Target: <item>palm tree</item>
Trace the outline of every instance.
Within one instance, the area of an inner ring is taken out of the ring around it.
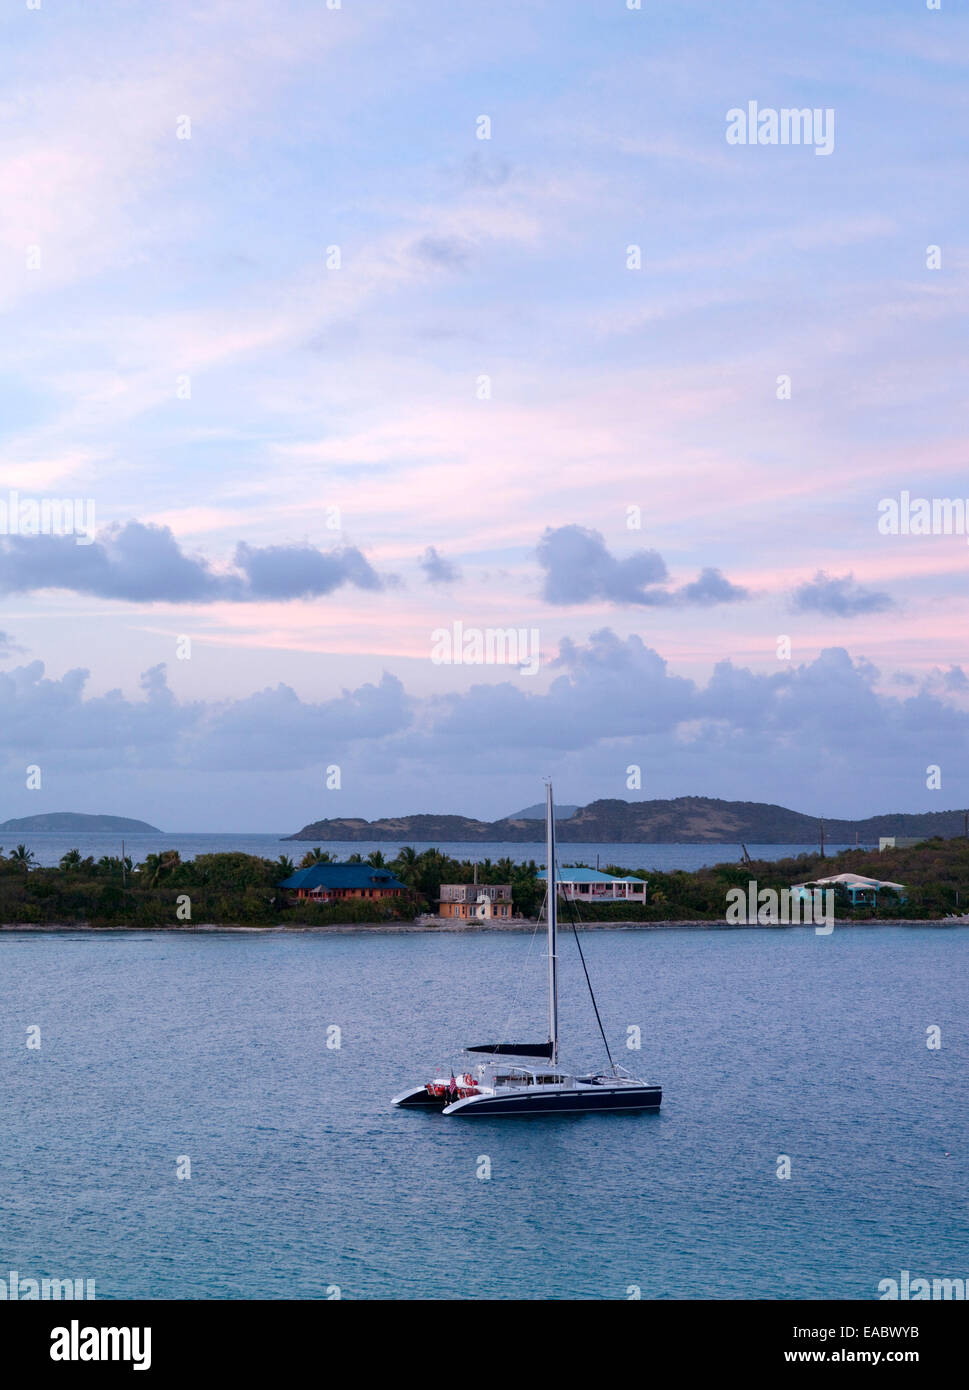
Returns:
[[[9,855],[10,860],[14,862],[27,873],[36,863],[36,859],[33,851],[28,850],[24,844],[19,844]]]
[[[60,868],[65,871],[70,871],[80,866],[82,859],[79,849],[73,848],[64,854],[60,860]]]
[[[330,852],[322,851],[321,847],[317,847],[312,850],[306,852],[303,857],[300,863],[300,868],[310,867],[316,864],[324,863],[328,863],[332,861],[332,856]]]
[[[361,855],[358,851],[348,856],[347,863],[356,864],[361,864],[363,860]]]
[[[155,887],[163,873],[171,871],[181,864],[180,855],[177,850],[170,850],[157,854],[149,854],[143,863],[138,866],[140,873],[144,873],[147,885],[151,888]]]
[[[171,872],[181,866],[182,861],[178,850],[172,849],[161,852],[161,866],[163,871]]]
[[[386,862],[383,852],[379,851],[372,851],[367,857],[367,863],[374,867],[380,868],[385,867]]]
[[[278,874],[282,878],[287,878],[293,874],[295,870],[294,860],[282,853],[273,864],[272,867],[274,874]]]
[[[144,877],[144,880],[148,886],[153,886],[157,882],[160,871],[160,856],[155,853],[151,853],[137,866],[139,875]]]
[[[409,887],[415,887],[419,873],[418,856],[414,848],[410,846],[405,846],[400,849],[395,859],[391,862],[390,867],[398,878]]]
[[[133,863],[131,856],[125,855],[123,859],[117,856],[102,856],[97,862],[97,869],[104,873],[114,876],[119,875],[123,879],[132,871]]]

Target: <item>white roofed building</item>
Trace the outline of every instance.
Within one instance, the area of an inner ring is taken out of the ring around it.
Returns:
[[[615,877],[599,870],[584,867],[566,866],[557,871],[557,879],[559,895],[568,899],[580,901],[604,901],[627,900],[645,904],[646,880],[633,876]],[[546,871],[542,869],[537,876],[540,881],[546,881]]]
[[[818,890],[843,888],[849,896],[852,906],[861,905],[876,905],[879,891],[888,890],[899,895],[903,901],[905,897],[905,886],[897,882],[879,880],[853,873],[843,873],[824,878],[820,878],[806,883],[793,885],[791,891],[796,892],[803,898],[810,897],[813,892]]]

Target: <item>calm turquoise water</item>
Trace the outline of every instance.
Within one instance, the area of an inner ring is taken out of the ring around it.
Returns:
[[[742,853],[740,844],[559,844],[560,863],[582,862],[594,866],[598,862],[633,868],[650,868],[662,871],[678,869],[690,870],[719,862],[740,860]],[[160,832],[124,836],[126,853],[139,863],[148,854],[176,848],[184,859],[215,852],[242,852],[273,859],[284,853],[297,862],[315,843],[284,841],[282,833],[204,834]],[[452,843],[411,841],[389,842],[318,842],[338,859],[355,852],[365,855],[377,849],[390,861],[405,843],[419,850],[440,847],[456,859],[510,858],[513,862],[544,861],[545,843]],[[54,865],[70,848],[78,848],[84,856],[118,855],[121,851],[121,836],[52,832],[6,832],[2,839],[5,853],[22,841],[34,852],[38,865]],[[817,845],[748,845],[751,857],[772,860],[817,851]],[[849,846],[832,845],[828,851],[833,854]]]
[[[461,1121],[391,1110],[389,1096],[447,1060],[452,1043],[480,1041],[509,1027],[542,1031],[542,945],[527,935],[29,935],[0,936],[0,1275],[96,1278],[98,1297],[321,1297],[336,1284],[347,1298],[623,1298],[637,1284],[645,1297],[874,1298],[878,1281],[906,1269],[925,1276],[969,1276],[969,1137],[966,1104],[969,933],[966,929],[838,929],[826,939],[807,929],[591,933],[586,951],[617,1052],[666,1087],[660,1115]],[[572,942],[565,940],[562,997],[566,1046],[573,1062],[599,1061]],[[643,1052],[630,1054],[621,1043],[630,1024],[643,1028]],[[177,1156],[190,1155],[192,1180],[175,1180]],[[926,1049],[926,1027],[942,1027],[942,1050]],[[342,1049],[326,1049],[328,1024],[342,1028]],[[791,1180],[774,1176],[779,1154],[791,1156]],[[41,1026],[41,1050],[25,1048],[28,1026]],[[475,1177],[481,1155],[491,1159],[491,1180]]]

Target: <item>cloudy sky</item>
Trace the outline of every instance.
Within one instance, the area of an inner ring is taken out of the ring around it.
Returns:
[[[832,816],[967,805],[966,534],[882,534],[883,499],[968,497],[966,204],[969,19],[955,0],[935,12],[920,0],[807,0],[796,7],[714,0],[548,0],[174,0],[162,7],[115,0],[46,0],[0,12],[5,71],[0,101],[0,421],[0,746],[3,816],[67,809],[135,815],[174,830],[288,830],[320,816],[445,811],[496,817],[539,798],[548,773],[561,800],[694,794],[773,801]],[[728,110],[830,110],[833,148],[727,143]],[[525,630],[526,664],[441,661],[441,631]],[[78,498],[96,517],[95,535],[33,534],[23,503]],[[641,790],[626,790],[631,764],[642,768]]]

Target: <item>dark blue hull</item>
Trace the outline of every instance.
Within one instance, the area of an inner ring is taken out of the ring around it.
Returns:
[[[462,1117],[489,1116],[537,1115],[618,1111],[634,1111],[659,1110],[662,1099],[661,1086],[611,1088],[603,1086],[572,1091],[552,1091],[545,1093],[514,1093],[498,1096],[471,1097],[448,1106],[443,1113]]]

